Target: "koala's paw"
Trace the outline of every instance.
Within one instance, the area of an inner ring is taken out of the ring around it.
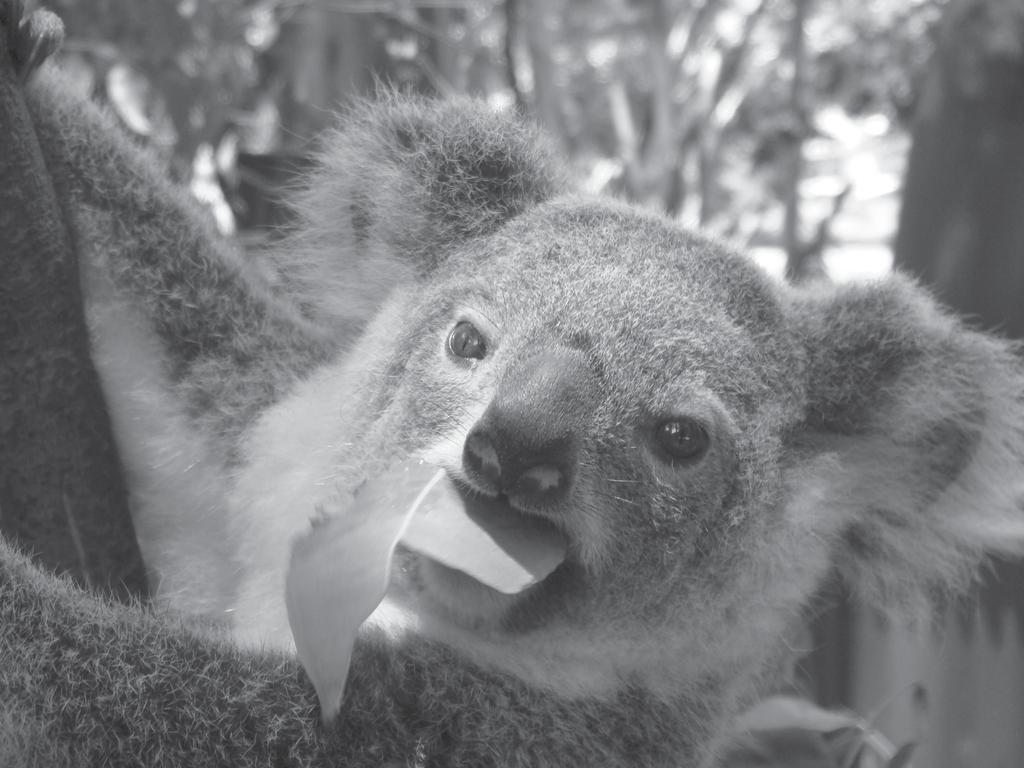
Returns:
[[[64,29],[61,20],[51,12],[41,9],[27,14],[23,0],[0,0],[0,25],[4,49],[3,54],[10,56],[16,73],[23,82],[52,54],[59,48],[63,41]]]

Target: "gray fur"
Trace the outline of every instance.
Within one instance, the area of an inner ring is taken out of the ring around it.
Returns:
[[[127,306],[143,320],[159,361],[159,403],[169,403],[176,450],[197,452],[213,481],[194,490],[208,516],[226,519],[205,565],[229,570],[202,598],[165,590],[163,602],[206,615],[190,618],[106,604],[38,570],[7,547],[0,558],[0,687],[5,694],[0,723],[22,723],[30,737],[0,743],[26,752],[43,743],[66,746],[67,764],[224,765],[702,765],[737,708],[751,699],[785,653],[786,639],[826,574],[838,564],[856,588],[883,606],[904,609],[965,589],[987,551],[1022,551],[1020,465],[1024,455],[1024,372],[1013,348],[966,329],[906,278],[841,289],[795,289],[773,282],[728,248],[622,203],[578,196],[535,129],[469,101],[441,104],[391,95],[354,111],[325,144],[323,164],[297,202],[302,230],[267,263],[248,262],[217,240],[191,206],[105,118],[45,77],[30,90],[35,118],[61,199],[72,213],[93,309]],[[281,638],[279,583],[290,540],[319,508],[343,509],[358,482],[396,459],[454,449],[482,407],[540,350],[566,350],[590,367],[571,421],[581,456],[568,503],[551,512],[570,540],[570,559],[554,576],[494,616],[467,617],[430,586],[427,566],[409,554],[393,589],[432,618],[420,634],[368,629],[358,642],[341,719],[325,731],[317,725],[311,687],[287,655],[235,648],[230,639]],[[700,420],[712,437],[707,454],[693,464],[667,462],[651,435],[661,420],[683,416]],[[487,331],[489,355],[468,367],[444,355],[446,332],[467,313]],[[155,479],[158,490],[192,482],[193,473]],[[138,394],[110,387],[112,409]],[[180,556],[165,549],[155,571]]]

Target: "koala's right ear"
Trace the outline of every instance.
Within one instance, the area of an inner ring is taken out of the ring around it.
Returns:
[[[297,270],[308,274],[305,297],[316,291],[331,305],[325,311],[350,321],[365,309],[373,310],[390,288],[403,280],[431,272],[455,244],[490,232],[509,219],[566,188],[568,176],[552,148],[537,128],[512,114],[495,110],[480,102],[465,98],[440,101],[388,93],[374,101],[358,104],[343,116],[341,127],[325,136],[319,166],[293,202],[298,222],[295,237],[287,244],[286,261],[293,280]],[[325,285],[344,300],[330,299]]]
[[[939,307],[911,281],[896,275],[876,284],[848,286],[800,295],[791,307],[805,357],[806,422],[791,448],[797,458],[789,481],[791,526],[832,543],[832,556],[852,587],[876,605],[916,613],[938,600],[961,592],[970,584],[986,554],[1024,555],[1024,362],[1012,344],[969,330]]]

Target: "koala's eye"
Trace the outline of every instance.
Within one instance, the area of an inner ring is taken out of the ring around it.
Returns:
[[[689,463],[700,459],[706,452],[710,443],[710,437],[705,427],[695,419],[684,417],[663,420],[656,425],[654,434],[655,442],[668,459],[673,463]]]
[[[449,352],[459,358],[480,360],[485,357],[487,350],[486,343],[482,335],[470,322],[460,320],[450,332],[447,343]]]

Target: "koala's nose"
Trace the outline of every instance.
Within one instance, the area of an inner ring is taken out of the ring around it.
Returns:
[[[532,356],[511,368],[500,381],[494,398],[479,421],[466,438],[463,453],[463,467],[474,481],[487,490],[503,493],[523,504],[549,505],[563,499],[569,492],[576,473],[580,438],[592,400],[593,376],[582,353],[569,348],[557,348]]]

